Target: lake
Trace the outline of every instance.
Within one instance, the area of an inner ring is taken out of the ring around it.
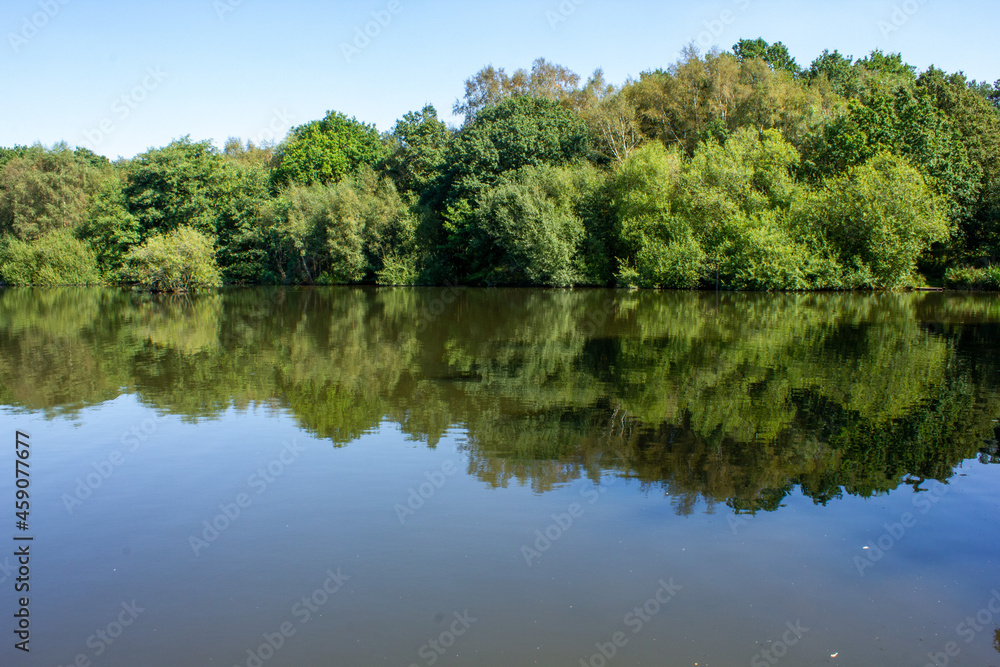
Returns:
[[[8,514],[2,539],[30,536],[30,656],[15,649],[17,559],[11,546],[0,559],[5,665],[215,665],[582,666],[629,665],[1000,665],[1000,301],[995,294],[735,294],[576,290],[481,290],[448,288],[258,288],[169,297],[100,289],[0,290],[0,432],[6,441],[0,501],[13,514],[17,431],[30,451],[30,521],[20,530]]]

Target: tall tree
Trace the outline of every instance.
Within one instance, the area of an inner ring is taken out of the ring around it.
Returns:
[[[931,96],[935,106],[949,121],[959,141],[966,150],[970,161],[979,167],[981,178],[978,198],[961,227],[963,250],[968,260],[994,259],[1000,256],[1000,111],[972,87],[962,73],[948,74],[932,66],[917,78],[917,89]]]
[[[950,120],[935,107],[933,98],[923,92],[907,87],[888,88],[877,86],[869,89],[861,99],[851,101],[847,113],[825,126],[823,130],[812,137],[805,148],[804,169],[813,176],[838,174],[860,165],[881,152],[888,152],[907,157],[910,163],[932,178],[934,187],[950,201],[952,219],[958,221],[967,218],[973,212],[981,187],[982,171],[979,165],[970,159],[968,149],[958,137]]]
[[[451,144],[447,159],[447,169],[452,199],[473,196],[494,182],[504,172],[538,164],[563,164],[585,158],[589,151],[589,141],[586,127],[580,118],[554,101],[545,98],[518,96],[485,109],[476,116],[474,122],[464,128]]]
[[[771,69],[786,71],[794,77],[802,76],[803,72],[789,52],[786,46],[781,41],[770,44],[761,38],[751,40],[747,39],[741,40],[733,46],[733,52],[741,63],[747,60],[757,59],[767,63]]]
[[[845,56],[835,49],[832,53],[825,49],[823,54],[814,60],[808,71],[808,78],[813,82],[824,75],[836,93],[844,97],[853,98],[859,97],[863,91],[862,77],[858,68],[854,67],[854,61],[852,56]]]
[[[819,125],[834,115],[839,104],[839,96],[820,87],[810,87],[784,69],[774,69],[760,58],[747,58],[741,62],[732,54],[713,51],[702,57],[694,47],[687,47],[682,54],[682,58],[667,70],[643,73],[638,81],[626,87],[636,108],[643,134],[667,145],[678,144],[691,155],[700,141],[711,138],[722,140],[740,128],[749,126],[760,131],[773,128],[780,129],[787,139],[798,145]]]
[[[20,155],[8,160],[0,169],[0,233],[11,233],[23,240],[33,240],[55,229],[79,227],[85,220],[91,197],[99,191],[103,182],[112,175],[107,160],[99,167],[86,155],[75,154],[64,142],[46,150],[40,146],[13,152]]]
[[[386,171],[393,176],[400,191],[411,192],[419,195],[429,188],[440,175],[444,166],[447,148],[451,136],[445,124],[438,117],[436,109],[433,105],[427,105],[419,111],[408,112],[394,126],[391,135],[394,142],[383,166]]]
[[[162,148],[149,151],[139,156],[128,165],[123,193],[127,208],[126,213],[138,223],[139,243],[150,237],[167,233],[181,226],[188,226],[214,240],[219,263],[227,281],[256,281],[267,275],[261,263],[266,254],[255,225],[259,210],[268,196],[267,176],[262,168],[245,168],[222,155],[208,142],[192,142],[186,136]]]
[[[330,111],[323,119],[307,123],[293,128],[278,150],[278,165],[272,174],[272,181],[276,187],[282,188],[294,183],[302,185],[334,183],[363,166],[374,166],[382,155],[382,142],[374,126],[364,124],[337,111]]]
[[[557,101],[569,98],[579,85],[579,76],[564,66],[552,63],[541,57],[533,62],[531,70],[519,69],[509,76],[503,68],[496,69],[490,64],[465,82],[465,93],[463,99],[457,100],[453,108],[453,113],[464,115],[466,124],[471,122],[480,110],[517,95],[525,95]]]

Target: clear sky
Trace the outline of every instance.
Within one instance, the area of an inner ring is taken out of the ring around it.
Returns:
[[[0,0],[0,145],[66,142],[86,146],[112,158],[131,156],[189,133],[194,140],[211,139],[220,147],[227,137],[281,139],[290,127],[315,119],[334,109],[389,131],[401,115],[432,102],[445,119],[458,124],[449,113],[467,78],[488,63],[511,71],[541,57],[566,66],[585,77],[600,66],[614,84],[675,61],[685,43],[730,48],[741,37],[783,41],[803,67],[827,48],[860,58],[876,48],[898,53],[921,70],[932,65],[990,82],[1000,79],[1000,50],[995,47],[1000,8],[996,0],[844,0],[713,0],[706,2],[641,2],[626,0],[507,0],[492,2],[445,0],[363,0],[352,2],[308,0]]]

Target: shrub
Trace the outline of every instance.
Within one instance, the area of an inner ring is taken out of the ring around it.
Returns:
[[[824,229],[826,238],[836,251],[843,266],[856,266],[856,276],[870,275],[870,283],[854,285],[860,287],[894,288],[898,286],[915,272],[917,259],[933,243],[947,240],[950,232],[947,215],[947,204],[942,197],[934,194],[925,177],[904,158],[882,152],[863,165],[850,170],[847,175],[827,181],[827,205],[823,207],[819,224]]]
[[[658,142],[651,142],[632,154],[618,170],[613,187],[613,206],[618,222],[618,233],[624,256],[617,275],[618,285],[634,287],[697,288],[705,269],[706,256],[688,221],[677,214],[673,201],[684,162],[679,151],[666,149]]]
[[[54,230],[32,242],[9,237],[5,246],[0,249],[0,277],[6,283],[12,285],[89,285],[101,283],[96,256],[86,243],[74,237],[69,229]]]
[[[400,262],[416,271],[415,232],[417,221],[407,208],[390,179],[379,177],[372,169],[362,168],[353,176],[333,185],[292,186],[283,193],[284,210],[275,223],[275,232],[287,266],[286,275],[298,282],[329,284],[359,283],[375,277],[378,281],[403,279]]]
[[[592,167],[558,167],[544,165],[527,167],[503,176],[498,185],[486,192],[479,210],[475,215],[477,231],[472,237],[477,244],[469,249],[473,267],[479,269],[475,277],[491,284],[526,284],[556,286],[570,286],[584,281],[586,270],[582,255],[583,243],[587,231],[581,214],[600,183],[600,178]]]
[[[132,249],[126,257],[128,275],[142,287],[155,291],[185,291],[196,288],[217,286],[221,284],[221,278],[216,262],[211,238],[187,226],[182,226],[165,235],[154,236],[138,247]]]
[[[949,268],[945,275],[945,283],[947,287],[955,289],[976,290],[1000,290],[1000,265],[982,268],[964,267]]]
[[[376,272],[376,284],[388,286],[413,285],[419,283],[419,273],[415,256],[401,256],[391,253],[382,258],[383,264],[382,268]]]

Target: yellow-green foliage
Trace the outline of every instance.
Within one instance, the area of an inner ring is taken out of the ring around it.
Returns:
[[[674,201],[683,166],[683,159],[678,149],[668,150],[658,142],[650,142],[633,153],[617,172],[614,187],[613,207],[617,214],[622,248],[626,253],[616,279],[621,285],[646,287],[697,288],[706,269],[706,258],[688,219],[676,214]]]
[[[77,239],[69,229],[59,229],[50,232],[33,241],[24,241],[9,235],[0,241],[0,281],[10,285],[86,285],[99,284],[101,279],[95,254],[86,243]]]
[[[950,231],[945,202],[934,191],[924,176],[904,158],[883,152],[845,174],[816,184],[796,179],[800,153],[775,130],[757,131],[743,128],[721,143],[711,140],[700,145],[689,161],[676,149],[667,150],[655,141],[634,152],[617,172],[613,203],[624,253],[620,258],[619,283],[633,286],[689,288],[718,283],[729,290],[796,290],[834,288],[895,288],[905,283],[915,271],[918,258],[933,243],[948,239]]]
[[[827,195],[822,209],[816,212],[818,223],[849,273],[848,280],[851,286],[889,288],[900,286],[915,269],[918,257],[931,243],[946,241],[950,232],[946,201],[933,192],[925,177],[904,158],[888,153],[880,153],[866,163],[850,170],[846,175],[829,180],[826,184]]]
[[[142,287],[155,291],[174,292],[221,285],[221,277],[216,263],[211,238],[187,226],[182,226],[165,235],[152,237],[140,246],[131,250],[126,257],[129,275]]]
[[[959,267],[949,268],[945,275],[945,282],[947,286],[955,289],[976,290],[1000,290],[1000,265],[982,268],[966,267]]]

